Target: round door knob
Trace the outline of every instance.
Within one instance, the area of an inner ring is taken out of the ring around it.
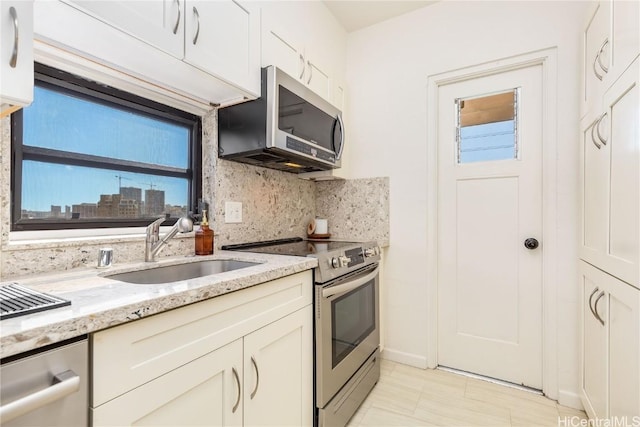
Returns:
[[[532,250],[536,249],[539,245],[539,243],[537,239],[533,238],[528,238],[524,241],[524,245],[526,249]]]

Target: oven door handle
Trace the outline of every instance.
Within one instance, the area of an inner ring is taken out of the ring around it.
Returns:
[[[343,284],[332,286],[322,289],[322,295],[325,299],[339,294],[343,294],[348,292],[359,287],[368,282],[377,276],[379,272],[379,267],[376,267],[373,271],[369,273],[364,276],[355,279]]]

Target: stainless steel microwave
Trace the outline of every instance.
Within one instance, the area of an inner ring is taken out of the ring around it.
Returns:
[[[345,134],[341,111],[293,77],[273,66],[262,68],[261,89],[261,97],[255,100],[219,109],[218,122],[218,153],[220,158],[296,173],[311,172],[339,168],[345,141]]]

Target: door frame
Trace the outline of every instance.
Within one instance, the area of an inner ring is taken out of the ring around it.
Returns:
[[[542,381],[544,394],[552,399],[558,400],[557,314],[557,213],[557,49],[553,47],[428,76],[427,98],[428,102],[427,117],[428,128],[427,135],[427,203],[429,207],[427,211],[427,308],[428,323],[427,330],[427,365],[430,369],[438,366],[438,145],[438,99],[439,87],[472,79],[533,66],[542,66],[542,118],[543,122],[542,139],[542,233],[541,240],[543,249],[542,263]]]

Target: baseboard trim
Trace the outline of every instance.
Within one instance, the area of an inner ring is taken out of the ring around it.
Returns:
[[[580,396],[576,393],[565,390],[559,390],[558,397],[558,404],[580,410],[584,410]]]
[[[399,351],[388,348],[384,348],[380,356],[384,359],[422,369],[427,369],[427,361],[426,357],[414,354]]]

